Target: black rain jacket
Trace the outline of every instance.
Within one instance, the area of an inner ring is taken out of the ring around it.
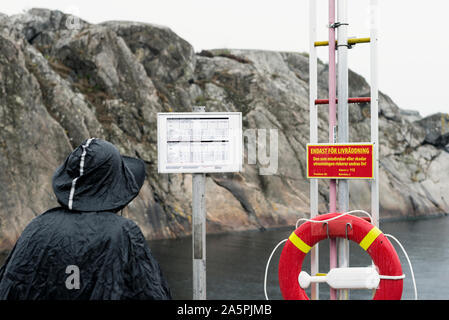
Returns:
[[[153,256],[139,227],[133,221],[116,214],[137,195],[144,181],[144,165],[142,160],[122,156],[114,146],[106,141],[98,139],[88,139],[71,153],[63,164],[57,169],[53,178],[53,188],[61,207],[49,210],[33,219],[24,230],[0,270],[0,299],[42,300],[65,299],[69,300],[80,299],[104,300],[137,299],[171,299],[171,294],[158,263]]]

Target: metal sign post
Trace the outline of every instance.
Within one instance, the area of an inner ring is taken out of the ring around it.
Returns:
[[[193,262],[193,300],[206,300],[206,211],[205,188],[206,178],[205,173],[194,173],[192,179],[192,195],[193,199],[192,208],[192,227],[193,225],[192,234]],[[205,112],[205,107],[194,107],[193,112]]]
[[[205,195],[206,173],[219,172],[238,172],[242,171],[243,155],[242,112],[205,112],[205,106],[193,107],[193,112],[167,113],[158,113],[157,124],[158,156],[158,173],[192,173],[192,247],[193,269],[193,300],[206,300],[206,200]]]

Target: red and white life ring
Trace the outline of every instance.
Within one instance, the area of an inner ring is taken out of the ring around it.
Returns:
[[[312,247],[320,241],[329,238],[347,238],[359,244],[371,257],[378,270],[380,275],[395,276],[401,276],[403,273],[399,258],[393,246],[386,236],[376,227],[362,218],[347,214],[343,215],[339,213],[330,213],[317,216],[313,220],[317,221],[328,220],[337,216],[342,215],[342,217],[326,222],[321,223],[311,222],[308,221],[297,228],[290,236],[284,247],[280,257],[278,272],[280,288],[284,299],[291,300],[309,300],[305,290],[301,288],[298,282],[298,276],[301,271],[303,260]],[[379,285],[373,298],[375,300],[400,300],[402,295],[403,287],[403,279],[381,279]],[[348,227],[348,222],[352,227]]]

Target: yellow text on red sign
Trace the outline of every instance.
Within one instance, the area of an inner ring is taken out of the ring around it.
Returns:
[[[372,143],[352,143],[348,144],[307,144],[307,178],[313,178],[342,179],[373,179],[373,166],[374,156]]]

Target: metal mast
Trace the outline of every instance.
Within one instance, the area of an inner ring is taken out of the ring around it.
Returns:
[[[309,62],[309,96],[310,118],[310,144],[318,144],[318,105],[329,104],[329,143],[349,143],[349,126],[348,103],[371,103],[371,141],[374,145],[374,178],[371,182],[371,203],[372,225],[379,226],[379,177],[378,173],[379,159],[378,126],[378,75],[377,66],[378,62],[377,47],[377,10],[378,0],[370,0],[371,17],[370,38],[362,38],[348,39],[347,34],[348,27],[347,14],[347,0],[338,0],[338,22],[335,21],[335,0],[329,0],[329,41],[316,41],[316,4],[316,0],[309,0],[309,45],[310,49]],[[350,98],[348,92],[348,49],[352,46],[361,43],[370,43],[370,71],[371,92],[370,97]],[[318,90],[317,67],[317,56],[316,47],[329,46],[329,99],[317,99]],[[349,185],[347,179],[340,179],[338,185],[338,212],[349,212]],[[310,215],[313,219],[318,213],[318,179],[310,179]],[[344,239],[338,242],[338,267],[349,267],[349,242]],[[337,212],[337,188],[335,179],[330,179],[329,206],[330,212]],[[319,273],[318,257],[319,253],[317,244],[311,251],[311,272],[313,276]],[[330,244],[330,268],[337,268],[337,246],[336,241],[331,239]],[[315,282],[312,286],[311,299],[319,299],[319,286]],[[338,100],[336,96],[336,89],[337,85],[335,55],[336,48],[338,53]],[[349,295],[347,290],[340,290],[339,299],[347,299]],[[338,138],[337,140],[336,105],[338,101]],[[330,293],[331,299],[336,299],[336,291],[331,289]],[[338,29],[338,43],[335,38],[335,30]]]
[[[334,144],[336,141],[336,56],[335,51],[336,47],[335,42],[335,0],[329,0],[329,64],[328,80],[329,102],[329,143]],[[330,212],[337,212],[336,201],[336,194],[337,192],[335,179],[331,179],[329,189],[329,208]],[[337,243],[335,239],[330,239],[330,269],[337,268]],[[330,288],[330,296],[331,300],[336,300],[336,290]]]
[[[347,14],[347,0],[338,0],[338,22],[335,27],[338,27],[338,115],[338,142],[341,143],[349,142],[349,127],[348,104],[348,54],[347,31],[348,27]],[[339,212],[345,212],[349,211],[349,181],[345,179],[340,179],[338,183],[338,208]],[[338,239],[338,267],[349,267],[349,241],[346,239]],[[339,300],[347,300],[349,296],[349,290],[339,290]]]

